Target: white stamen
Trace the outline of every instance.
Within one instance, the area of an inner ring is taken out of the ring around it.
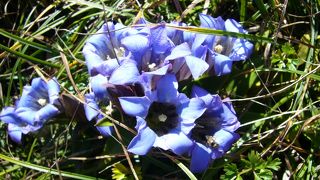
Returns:
[[[150,64],[149,63],[148,67],[151,71],[152,70],[156,67],[156,64],[154,63]]]
[[[120,49],[114,48],[114,50],[115,52],[118,57],[120,57],[124,55],[125,49],[122,47],[118,48]]]
[[[221,45],[219,44],[214,47],[214,51],[220,54],[221,54],[221,53],[224,49],[225,48]]]
[[[45,106],[47,104],[47,100],[42,98],[39,98],[41,99],[37,99],[39,100],[37,101],[40,106]]]
[[[158,116],[159,121],[161,122],[165,122],[167,120],[167,116],[163,114],[162,114]]]

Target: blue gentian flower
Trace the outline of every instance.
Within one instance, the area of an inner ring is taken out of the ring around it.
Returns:
[[[88,93],[90,94],[85,94],[85,102],[84,107],[86,118],[90,121],[95,120],[97,123],[104,118],[104,115],[100,113],[101,109],[99,108],[98,101],[95,96],[94,93]],[[104,136],[109,136],[112,134],[113,128],[112,126],[96,126],[97,130]],[[102,102],[101,104],[104,104],[105,107],[107,107],[106,105],[110,104],[106,102]]]
[[[239,135],[235,132],[239,127],[240,124],[237,118],[234,110],[230,102],[223,102],[218,95],[212,95],[200,87],[194,86],[192,90],[192,97],[201,99],[205,102],[206,106],[206,111],[195,122],[195,127],[191,130],[190,137],[194,140],[194,144],[193,148],[190,152],[191,156],[191,162],[190,169],[194,172],[201,172],[205,170],[209,165],[210,161],[221,157],[229,150],[234,142],[239,139]]]
[[[121,44],[122,44],[126,51],[127,57],[136,61],[139,69],[142,72],[149,72],[158,69],[163,66],[164,60],[174,46],[173,42],[168,38],[166,29],[164,25],[159,25],[154,27],[146,27],[140,30],[141,31],[136,31],[136,34],[132,34],[127,36],[121,40]]]
[[[230,37],[209,35],[203,34],[196,34],[190,35],[190,33],[186,33],[189,35],[187,39],[190,43],[192,40],[192,50],[194,55],[199,58],[206,59],[210,66],[209,70],[213,69],[215,74],[219,76],[222,75],[227,74],[231,72],[233,62],[236,61],[246,60],[251,54],[253,50],[253,44],[245,39],[236,38]],[[246,34],[247,32],[238,22],[233,19],[228,19],[225,21],[220,17],[214,18],[210,16],[204,14],[200,14],[201,27],[209,28],[226,31],[242,33]]]
[[[31,131],[35,131],[42,127],[45,122],[49,119],[59,114],[60,112],[61,105],[59,101],[59,94],[60,88],[56,78],[53,78],[47,82],[40,78],[36,78],[32,80],[31,86],[25,86],[20,100],[16,102],[16,107],[7,107],[2,110],[0,114],[0,119],[4,122],[9,124],[8,129],[10,137],[16,142],[21,142],[21,138],[22,134],[26,134]]]
[[[114,25],[112,22],[108,22],[99,29],[96,34],[91,36],[86,42],[85,46],[84,46],[82,51],[85,58],[88,69],[90,75],[93,76],[101,72],[97,69],[103,63],[108,59],[114,59],[123,53],[123,49],[121,49],[120,42],[123,37],[123,33],[126,31],[125,26],[120,23]],[[112,63],[110,68],[116,65],[116,60],[107,63]]]
[[[24,122],[33,126],[42,126],[45,121],[55,116],[60,113],[58,107],[60,106],[59,97],[60,87],[58,83],[56,78],[53,78],[47,82],[46,82],[40,78],[34,78],[32,81],[31,86],[25,86],[23,90],[22,96],[17,104],[15,112],[17,116],[24,121]]]
[[[126,114],[136,117],[137,121],[136,128],[138,133],[132,140],[128,146],[128,151],[140,155],[144,155],[153,147],[159,147],[165,150],[170,150],[177,154],[182,154],[188,151],[191,147],[193,143],[187,135],[195,124],[194,123],[195,120],[202,115],[205,110],[205,104],[200,98],[190,99],[186,97],[186,95],[177,91],[178,85],[175,76],[172,74],[167,74],[161,77],[157,82],[155,90],[143,97],[120,97],[119,100],[122,108]]]

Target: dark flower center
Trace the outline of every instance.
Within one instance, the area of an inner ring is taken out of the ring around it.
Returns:
[[[195,121],[196,125],[195,126],[191,131],[191,137],[197,142],[213,148],[215,148],[219,147],[219,145],[216,141],[214,136],[213,136],[215,131],[216,133],[217,129],[218,125],[217,126],[218,120],[218,119],[210,117],[207,115],[205,114]]]
[[[150,107],[148,113],[147,118],[146,116],[147,125],[159,136],[166,134],[177,126],[178,122],[178,118],[179,118],[176,112],[176,108],[175,105],[168,103],[153,102]]]

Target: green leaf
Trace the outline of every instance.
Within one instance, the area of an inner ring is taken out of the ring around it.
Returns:
[[[41,50],[51,53],[55,52],[57,53],[60,51],[52,49],[51,47],[34,42],[20,37],[13,34],[9,33],[6,31],[0,28],[0,35],[4,36],[10,39],[17,41],[26,45],[28,45],[38,49]]]
[[[0,45],[0,49],[2,49],[17,56],[22,58],[33,63],[45,65],[56,68],[59,68],[60,66],[61,65],[51,63],[51,62],[46,61],[42,60],[39,59],[32,56],[27,55],[11,49],[1,44]]]
[[[267,159],[266,164],[266,168],[271,169],[276,171],[279,170],[281,162],[279,158],[273,159],[272,158],[270,155]]]
[[[283,52],[284,53],[287,55],[292,55],[296,54],[296,51],[295,50],[290,43],[285,43],[284,46],[283,44],[281,49]]]
[[[259,173],[257,173],[257,176],[261,179],[266,179],[267,180],[272,179],[273,175],[272,171],[267,169],[261,169]]]
[[[246,34],[234,32],[219,30],[212,29],[208,28],[204,28],[188,26],[189,27],[176,26],[168,24],[166,24],[166,26],[171,27],[175,29],[181,30],[190,32],[208,34],[212,35],[225,36],[229,36],[239,38],[247,39],[253,41],[260,42],[264,42],[273,43],[274,41],[273,39],[261,36],[258,36],[250,34]]]
[[[130,180],[134,180],[134,178],[130,169],[130,168],[125,167],[122,163],[116,163],[112,169],[112,179],[119,180],[124,180],[122,179]],[[141,178],[142,180],[141,171],[141,167],[139,167],[135,166],[134,168],[140,180]]]
[[[225,174],[220,177],[220,179],[224,180],[228,180],[233,179],[236,177],[238,179],[242,179],[240,175],[237,174],[239,174],[238,169],[236,164],[232,163],[228,164],[224,167]]]
[[[106,117],[102,119],[95,124],[95,126],[104,126],[102,127],[107,126],[113,126],[113,123],[106,118],[108,117]]]

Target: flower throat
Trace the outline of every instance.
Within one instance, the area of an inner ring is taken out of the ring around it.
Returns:
[[[153,102],[150,107],[146,118],[147,124],[151,129],[155,131],[155,133],[159,136],[166,134],[172,129],[173,129],[177,126],[178,122],[178,116],[176,112],[176,108],[175,105],[168,103]]]

